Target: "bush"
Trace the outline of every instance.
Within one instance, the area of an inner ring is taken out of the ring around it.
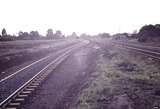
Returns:
[[[7,35],[8,36],[2,37],[0,37],[0,41],[13,41],[17,39],[16,37]]]
[[[142,27],[137,35],[138,37],[138,41],[142,42],[151,41],[157,41],[157,39],[160,39],[160,25],[158,24],[156,25],[146,25]]]

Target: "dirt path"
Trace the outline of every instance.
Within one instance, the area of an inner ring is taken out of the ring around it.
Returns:
[[[95,61],[98,54],[98,50],[99,48],[92,45],[91,46],[84,48],[81,49],[77,52],[76,52],[72,55],[62,64],[54,71],[53,72],[53,73],[44,83],[39,89],[36,93],[36,95],[32,98],[30,98],[29,102],[22,108],[29,109],[68,109],[72,103],[76,98],[78,93],[84,86],[84,84],[91,72],[93,72],[95,67]]]

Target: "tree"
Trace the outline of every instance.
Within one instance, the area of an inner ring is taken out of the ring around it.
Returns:
[[[156,24],[155,27],[159,29],[160,29],[160,24]]]
[[[2,31],[2,37],[7,36],[7,33],[5,28],[3,28]]]
[[[47,31],[47,35],[45,35],[49,38],[53,38],[54,37],[53,30],[52,29],[48,29]]]
[[[86,33],[82,33],[80,36],[80,38],[84,38],[84,39],[88,38],[88,35]]]
[[[98,35],[98,36],[102,38],[106,38],[110,37],[110,34],[108,33],[102,33]]]
[[[23,32],[21,31],[19,31],[18,36],[18,37],[22,37],[23,36]]]
[[[54,35],[54,38],[57,39],[59,39],[63,37],[62,32],[59,30],[58,29]]]
[[[18,34],[19,39],[30,39],[30,37],[28,36],[30,36],[28,32],[24,32],[20,31]]]
[[[160,38],[160,25],[158,24],[154,25],[146,25],[142,27],[137,35],[138,39],[138,41],[142,42],[149,41],[158,41]]]
[[[78,38],[77,34],[76,34],[74,31],[70,37],[74,38]]]
[[[40,36],[38,32],[39,31],[31,31],[30,34],[31,39],[35,39],[39,37],[40,37]]]

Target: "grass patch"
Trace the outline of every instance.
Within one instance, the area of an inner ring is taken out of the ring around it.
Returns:
[[[97,71],[92,73],[92,74],[88,82],[88,87],[83,90],[82,91],[79,95],[79,96],[75,104],[72,108],[73,109],[153,109],[160,106],[160,70],[159,63],[137,54],[132,54],[129,52],[125,52],[121,50],[115,49],[111,49],[110,51],[106,52],[106,54],[99,56],[99,58],[97,61]]]

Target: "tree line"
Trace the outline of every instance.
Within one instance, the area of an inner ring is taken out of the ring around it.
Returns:
[[[20,40],[32,40],[47,39],[61,39],[65,38],[65,37],[60,30],[58,30],[54,33],[52,29],[48,29],[46,35],[47,36],[42,36],[41,33],[40,35],[38,31],[34,31],[28,32],[19,31],[18,35],[16,36],[17,35],[12,35],[8,34],[5,28],[3,28],[0,36],[0,41],[5,41]]]
[[[12,35],[8,34],[5,28],[3,28],[0,35],[0,41],[6,41],[21,40],[42,40],[40,39],[45,40],[50,40],[59,39],[63,39],[67,37],[68,38],[76,39],[79,38],[87,39],[96,37],[99,38],[107,38],[111,36],[109,33],[100,33],[96,35],[91,35],[84,33],[82,33],[82,34],[78,36],[76,33],[77,32],[74,32],[70,35],[65,36],[60,30],[58,30],[54,33],[52,29],[51,28],[46,31],[46,35],[44,36],[41,35],[41,33],[40,35],[38,31],[32,31],[28,32],[18,31],[20,32],[16,35]]]
[[[141,27],[138,31],[136,30],[132,32],[134,33],[119,33],[112,35],[112,38],[116,40],[123,40],[123,41],[127,40],[125,41],[130,40],[136,40],[140,42],[160,42],[160,24],[154,24],[156,25],[148,24],[150,25],[145,25]]]

